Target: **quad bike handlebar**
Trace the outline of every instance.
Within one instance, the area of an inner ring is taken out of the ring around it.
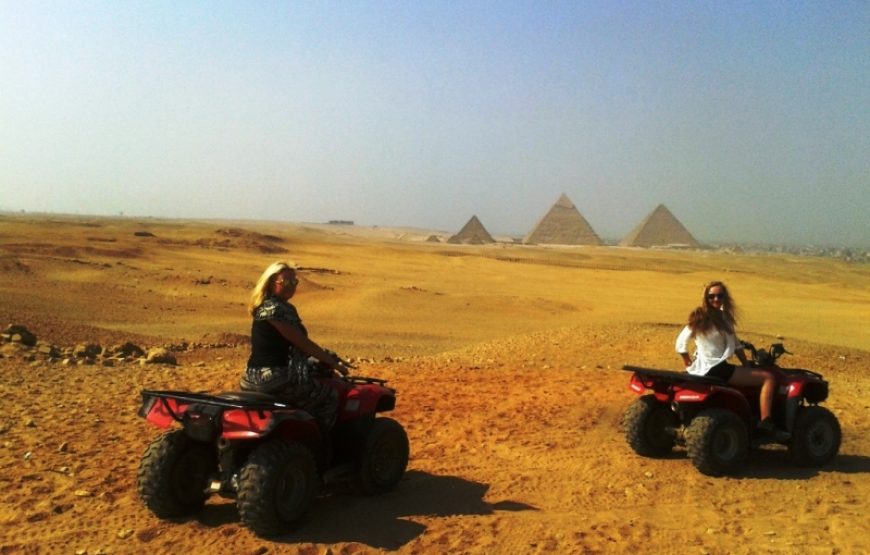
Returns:
[[[788,351],[787,351],[782,343],[775,343],[770,346],[768,350],[759,350],[751,343],[745,341],[741,341],[741,346],[745,349],[750,351],[752,362],[758,366],[769,366],[775,364],[778,358],[784,354],[792,354]]]
[[[388,380],[364,376],[358,376],[340,373],[323,363],[312,358],[308,359],[315,367],[319,375],[326,377],[334,377],[352,384],[376,384],[384,386]],[[350,369],[356,370],[358,368],[350,363],[346,366]]]

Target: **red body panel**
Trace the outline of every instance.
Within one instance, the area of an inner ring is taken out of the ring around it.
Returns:
[[[318,426],[311,416],[301,410],[288,407],[278,409],[269,407],[261,409],[247,408],[227,408],[221,411],[221,437],[231,440],[260,438],[272,434],[290,437],[305,437],[319,434]],[[338,393],[338,421],[347,421],[374,414],[380,410],[390,410],[392,406],[379,406],[381,399],[386,395],[392,398],[393,391],[379,383],[349,382],[339,378],[319,378]],[[161,428],[166,428],[183,419],[184,415],[194,403],[194,401],[177,399],[170,396],[154,396],[147,400],[143,407],[146,412],[144,419]]]
[[[222,432],[221,437],[228,439],[250,439],[259,437],[269,428],[272,421],[273,411],[243,410],[245,409],[231,409],[223,412],[222,417]]]
[[[176,417],[180,417],[187,409],[190,403],[182,403],[175,399],[167,398],[154,399],[154,403],[151,407],[146,416],[146,420],[161,428],[169,427],[172,423],[176,422]]]
[[[338,419],[340,421],[356,418],[362,414],[375,414],[378,402],[382,394],[382,387],[375,384],[364,384],[345,391],[343,397],[340,401]]]
[[[694,385],[692,384],[686,384],[686,385],[678,387],[674,389],[674,401],[679,402],[703,402],[722,390],[722,388],[716,387]]]

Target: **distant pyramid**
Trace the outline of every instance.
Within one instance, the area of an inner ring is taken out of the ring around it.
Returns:
[[[540,220],[529,234],[524,238],[523,243],[574,245],[603,245],[602,241],[567,196],[563,193],[545,216]]]
[[[664,246],[680,246],[697,248],[701,245],[664,205],[660,204],[630,233],[620,242],[620,246],[636,246],[641,247]]]
[[[475,214],[457,234],[450,237],[447,242],[453,244],[475,244],[494,243],[495,241],[482,224]]]
[[[426,242],[431,242],[440,243],[441,241],[441,239],[436,235],[429,235],[427,239],[426,238]]]

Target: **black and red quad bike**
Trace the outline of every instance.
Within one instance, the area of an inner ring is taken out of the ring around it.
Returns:
[[[212,395],[200,393],[143,390],[139,415],[160,428],[175,428],[162,434],[148,446],[141,459],[138,474],[138,491],[146,506],[160,519],[193,515],[202,509],[208,497],[214,494],[235,500],[242,523],[262,537],[290,532],[304,515],[321,487],[336,482],[353,483],[362,494],[371,495],[391,490],[400,480],[406,469],[409,457],[409,444],[405,430],[397,421],[377,414],[395,408],[395,390],[386,386],[384,380],[361,377],[341,377],[331,372],[317,378],[337,390],[339,402],[336,422],[326,438],[317,422],[309,413],[288,405],[279,397],[263,393],[243,391]]]
[[[777,384],[773,400],[772,417],[778,429],[775,434],[758,429],[760,387],[739,388],[713,377],[696,376],[687,373],[628,366],[622,368],[632,372],[629,388],[640,396],[625,411],[623,423],[628,443],[637,454],[649,457],[662,457],[668,455],[676,445],[684,446],[695,467],[705,475],[718,476],[734,473],[740,468],[750,449],[766,444],[781,444],[787,446],[789,459],[798,466],[820,467],[832,460],[838,452],[841,440],[841,429],[835,414],[818,404],[828,398],[828,383],[820,374],[808,370],[780,368],[776,359],[787,352],[781,343],[774,344],[765,352],[744,341],[743,346],[751,352],[753,365],[774,374]]]

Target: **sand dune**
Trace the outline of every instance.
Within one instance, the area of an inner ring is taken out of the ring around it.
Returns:
[[[860,553],[870,551],[870,428],[867,397],[870,393],[870,268],[838,261],[593,247],[541,248],[516,245],[457,246],[424,242],[431,232],[259,223],[14,216],[0,218],[0,322],[25,325],[41,340],[60,348],[87,342],[174,346],[178,365],[67,365],[47,360],[30,349],[4,346],[0,360],[0,553],[393,553]],[[139,456],[158,431],[135,416],[141,389],[233,390],[247,355],[245,341],[249,324],[244,309],[248,291],[261,270],[277,257],[291,259],[304,269],[296,303],[313,337],[358,362],[358,373],[386,378],[400,392],[394,416],[406,426],[411,442],[410,470],[394,492],[369,499],[334,490],[320,497],[300,529],[271,541],[258,538],[240,525],[234,504],[214,499],[198,517],[167,523],[146,512],[134,491]],[[782,363],[821,372],[832,382],[828,407],[838,415],[844,432],[840,456],[822,470],[790,467],[781,448],[755,451],[740,475],[714,479],[697,473],[681,450],[662,460],[639,458],[626,444],[620,428],[622,411],[633,398],[623,363],[676,369],[673,339],[707,279],[724,278],[741,303],[743,336],[759,345],[782,340],[792,353]],[[256,245],[277,245],[287,252],[264,252]]]

